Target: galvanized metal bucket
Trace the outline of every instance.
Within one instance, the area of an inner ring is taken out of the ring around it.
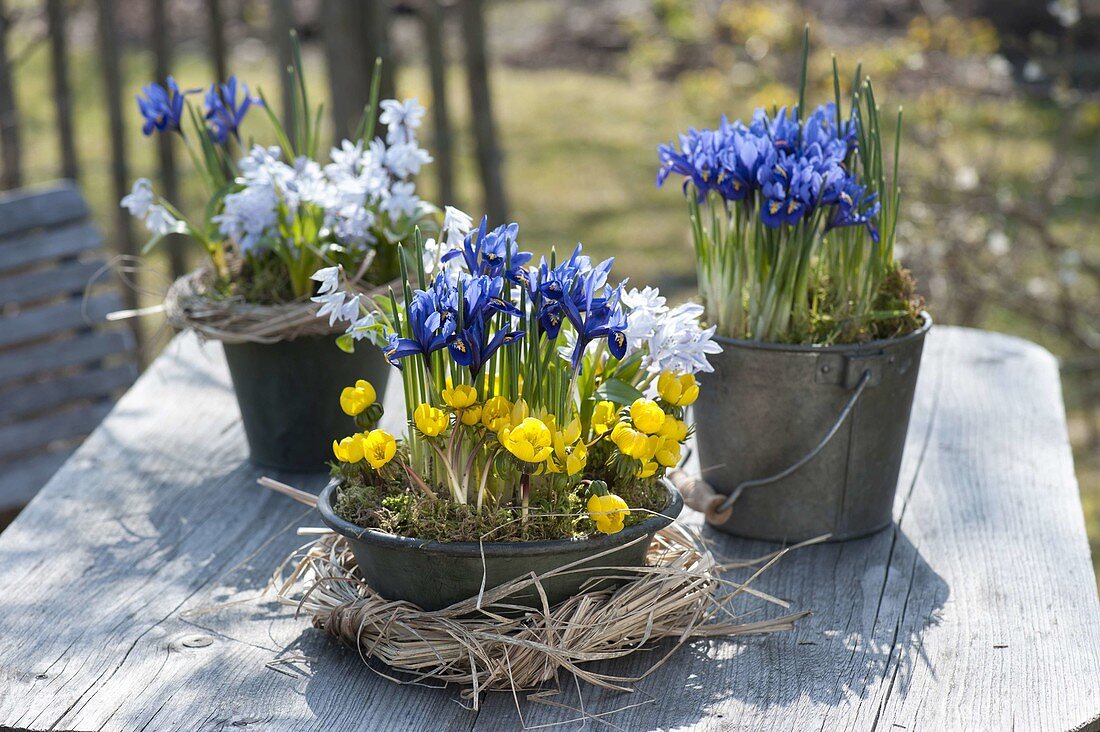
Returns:
[[[701,477],[717,492],[733,498],[730,517],[716,528],[746,538],[792,542],[830,534],[833,541],[862,537],[889,526],[924,341],[933,321],[925,312],[923,328],[900,338],[848,345],[821,347],[764,343],[718,338],[724,352],[711,358],[715,372],[699,376],[705,397],[695,404],[694,411]]]

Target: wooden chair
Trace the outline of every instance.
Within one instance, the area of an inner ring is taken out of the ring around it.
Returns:
[[[111,277],[84,295],[90,279],[104,264],[101,236],[89,220],[89,209],[79,190],[68,181],[46,187],[18,190],[0,195],[0,519],[23,507],[110,410],[118,394],[132,384],[138,372],[133,335],[128,328],[105,326],[105,314],[122,308],[122,300]]]

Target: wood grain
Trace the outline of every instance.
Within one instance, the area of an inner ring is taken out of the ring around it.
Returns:
[[[689,644],[631,694],[605,694],[585,687],[582,701],[566,678],[555,702],[597,713],[640,704],[605,718],[624,729],[883,730],[1072,729],[1100,713],[1100,612],[1071,462],[1055,362],[1046,352],[1022,341],[975,331],[938,327],[930,337],[891,529],[860,541],[799,549],[761,579],[759,587],[816,613],[790,634]],[[300,542],[293,528],[319,525],[307,508],[253,484],[261,472],[246,463],[243,434],[219,349],[183,336],[176,340],[0,539],[0,726],[38,730],[227,729],[517,729],[521,723],[510,694],[489,695],[478,714],[459,706],[457,690],[395,686],[308,625],[308,620],[255,601],[278,560]],[[577,712],[524,701],[527,725],[568,722]],[[775,547],[709,533],[721,553],[741,557],[761,554]],[[654,658],[652,653],[607,667],[619,673],[637,673]],[[299,488],[317,490],[325,477],[272,475]],[[397,406],[395,378],[386,405]]]
[[[30,302],[55,298],[62,295],[81,295],[89,285],[93,277],[104,270],[104,261],[98,260],[65,262],[51,268],[4,278],[0,278],[0,307],[18,303],[23,304]],[[111,280],[102,277],[100,283]]]
[[[40,227],[53,226],[86,218],[90,215],[87,205],[75,184],[70,181],[63,181],[45,186],[16,190],[0,195],[0,237],[7,237],[16,233]]]
[[[91,223],[74,223],[52,229],[38,230],[5,238],[0,244],[0,272],[6,272],[59,259],[76,256],[85,251],[101,249],[103,242],[98,232]]]
[[[79,299],[71,300],[38,308],[14,318],[7,319],[0,326],[0,348],[45,337],[69,330],[85,330],[104,322],[105,317],[108,313],[122,309],[122,300],[116,292],[107,292],[89,297],[85,300]]]
[[[0,353],[0,385],[67,368],[96,362],[108,358],[131,352],[134,347],[132,335],[128,330],[113,330],[81,334],[71,339],[50,341],[19,349]]]

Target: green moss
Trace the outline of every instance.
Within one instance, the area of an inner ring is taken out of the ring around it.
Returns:
[[[819,302],[807,332],[794,334],[790,342],[824,345],[847,344],[899,337],[917,330],[923,325],[921,314],[925,307],[925,300],[917,291],[917,284],[911,273],[899,264],[885,276],[868,318],[860,319],[846,319],[835,315],[846,310],[847,303],[828,303],[829,283],[824,280],[818,283],[817,291],[810,299]]]
[[[415,489],[394,481],[379,485],[367,484],[367,473],[347,475],[336,497],[335,512],[344,519],[359,526],[378,529],[393,534],[443,542],[494,541],[533,541],[588,537],[596,533],[595,524],[588,518],[583,498],[573,492],[555,500],[549,498],[530,502],[526,521],[519,506],[507,504],[484,505],[479,511],[475,506],[458,504],[446,498],[431,499]],[[633,481],[615,490],[634,510],[624,523],[631,526],[645,520],[654,512],[664,509],[668,493],[660,481]]]

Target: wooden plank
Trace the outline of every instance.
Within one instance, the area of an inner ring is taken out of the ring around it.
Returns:
[[[74,181],[78,178],[78,166],[73,121],[73,104],[69,81],[68,48],[68,35],[66,31],[66,9],[64,0],[46,0],[47,31],[49,36],[51,73],[53,96],[55,104],[58,139],[62,162],[61,173],[64,178]]]
[[[114,404],[107,402],[96,402],[75,408],[56,412],[43,416],[13,424],[0,426],[0,461],[10,457],[42,448],[52,443],[86,436],[92,432],[109,412]]]
[[[0,321],[0,348],[63,332],[88,328],[103,322],[108,313],[122,309],[122,302],[116,292],[97,294],[88,298],[64,302],[35,309]]]
[[[19,386],[5,392],[0,392],[0,423],[22,416],[43,412],[84,400],[108,397],[132,385],[137,376],[137,367],[133,363],[103,369],[96,369],[60,378]]]
[[[128,330],[108,330],[78,335],[74,338],[53,341],[0,353],[0,385],[55,371],[100,361],[109,357],[131,353],[133,349],[133,338]]]
[[[14,75],[14,66],[8,52],[8,39],[13,27],[14,16],[10,15],[4,1],[0,0],[0,148],[3,164],[0,173],[0,187],[7,189],[18,188],[22,183],[22,163],[21,122],[13,81]]]
[[[424,42],[427,55],[432,96],[431,111],[433,123],[432,135],[434,164],[438,178],[438,200],[445,204],[454,204],[454,168],[452,144],[452,129],[447,102],[447,65],[444,27],[446,22],[441,0],[424,0],[419,7],[424,33]]]
[[[293,64],[293,53],[290,35],[295,26],[293,3],[289,0],[270,0],[270,15],[272,42],[276,50],[278,66],[278,77],[280,81],[280,101],[284,129],[291,139],[295,139],[293,108],[291,100],[294,95],[293,81],[287,70]]]
[[[589,714],[639,704],[606,720],[625,729],[1071,729],[1100,710],[1100,610],[1089,560],[1053,358],[1035,347],[1001,336],[940,327],[930,335],[892,529],[860,541],[800,549],[759,580],[759,587],[816,613],[790,634],[688,644],[630,695],[583,691]],[[248,466],[238,414],[218,348],[200,349],[191,336],[180,336],[119,403],[111,415],[0,538],[0,725],[33,730],[221,729],[253,726],[267,730],[375,729],[515,729],[521,727],[510,694],[490,694],[477,715],[455,704],[457,691],[395,686],[362,666],[356,654],[329,641],[305,619],[256,602],[275,563],[303,540],[292,529],[320,523],[307,509],[252,485],[261,471]],[[753,556],[775,547],[707,532],[723,555]],[[527,726],[570,720],[576,713],[523,702]],[[603,667],[619,674],[635,673],[656,658],[650,653]],[[325,477],[275,476],[314,491]],[[579,707],[571,680],[563,677],[560,702]],[[264,664],[299,654],[309,660],[279,666],[288,676]],[[385,401],[392,404],[398,383],[392,379]]]
[[[104,101],[108,114],[107,136],[110,150],[110,169],[113,200],[120,201],[130,192],[132,183],[130,176],[127,153],[126,116],[123,110],[123,82],[121,64],[121,44],[116,0],[96,0],[96,16],[98,60],[104,83]],[[129,212],[121,206],[115,206],[112,242],[117,253],[125,257],[138,255],[138,247],[134,237],[132,218]],[[125,287],[121,292],[126,309],[137,309],[137,287]],[[135,338],[140,346],[142,337],[139,321],[132,321]],[[140,286],[140,272],[135,272],[132,279]],[[132,102],[132,98],[127,97],[126,102],[128,111]]]
[[[486,209],[491,222],[508,222],[508,208],[502,168],[502,157],[492,109],[483,0],[459,0],[459,9],[464,46],[466,73],[473,130],[475,137],[478,166],[482,184]]]
[[[221,0],[207,0],[206,4],[208,12],[210,39],[210,48],[214,64],[215,78],[220,84],[228,79],[228,51],[225,34],[225,23]]]
[[[253,483],[264,472],[246,463],[244,438],[220,348],[200,348],[195,338],[185,334],[169,345],[107,419],[0,538],[0,725],[24,729],[104,730],[173,729],[200,730],[247,728],[301,730],[359,729],[400,730],[469,729],[475,715],[459,705],[456,691],[396,686],[362,666],[358,656],[309,628],[307,620],[269,607],[258,616],[256,605],[230,606],[217,613],[200,611],[228,601],[257,598],[277,560],[304,541],[293,532],[300,523],[317,524],[305,508]],[[291,645],[310,662],[284,664],[280,673],[265,666]],[[278,476],[305,489],[319,490],[326,476]],[[183,641],[198,636],[208,646],[188,648]],[[73,603],[63,609],[61,596]]]
[[[40,230],[11,237],[0,241],[0,272],[6,272],[59,259],[76,256],[86,251],[101,249],[102,239],[93,225],[89,223],[77,223],[54,229]],[[4,221],[1,214],[0,221]]]
[[[0,195],[0,239],[41,227],[52,227],[86,219],[89,215],[88,207],[79,191],[71,181],[64,181],[46,186],[26,188]]]
[[[0,512],[9,512],[25,506],[66,460],[75,452],[75,447],[62,450],[44,453],[13,462],[5,462],[0,469]]]
[[[1036,346],[1006,336],[937,326],[928,341],[899,486],[893,527],[863,540],[800,549],[759,580],[757,587],[815,612],[791,633],[729,643],[718,641],[693,643],[626,696],[584,689],[583,703],[567,680],[558,702],[596,712],[654,700],[605,720],[628,729],[863,730],[1070,730],[1100,711],[1100,612],[1066,430],[1055,359]],[[475,730],[491,730],[517,725],[512,699],[492,695],[479,716]],[[707,529],[721,555],[740,557],[760,555],[775,545],[737,540]],[[531,727],[569,720],[577,713],[533,704],[524,707],[525,723]],[[642,657],[601,668],[626,675],[640,674],[653,658]]]
[[[103,270],[104,263],[101,259],[84,262],[77,261],[65,263],[57,267],[8,277],[0,277],[0,307],[49,299],[62,295],[81,295],[89,284],[92,277]],[[101,278],[100,282],[109,282],[115,284],[113,279]]]

